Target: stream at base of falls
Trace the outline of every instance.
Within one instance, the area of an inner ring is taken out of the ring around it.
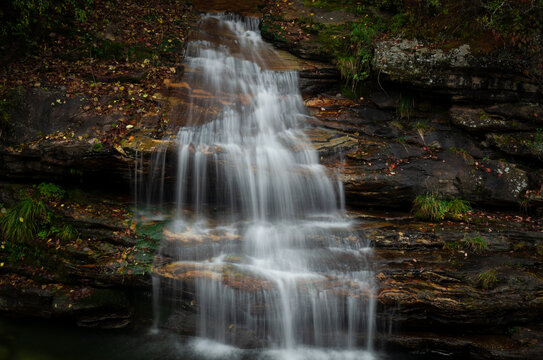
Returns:
[[[153,194],[137,193],[139,199],[153,199],[155,203],[174,203],[174,209],[154,263],[153,280],[155,317],[154,332],[159,333],[165,329],[172,329],[182,333],[192,332],[200,338],[190,343],[191,350],[202,353],[204,358],[252,357],[247,349],[258,348],[259,358],[287,359],[375,359],[374,346],[376,292],[369,243],[361,234],[351,231],[351,224],[345,215],[342,184],[335,178],[335,174],[319,164],[319,156],[304,133],[308,116],[298,87],[298,74],[294,71],[281,71],[281,62],[274,49],[260,38],[258,19],[226,14],[205,14],[195,27],[186,51],[183,81],[177,85],[179,101],[175,116],[179,127],[176,136],[177,158],[172,160],[158,153],[149,178],[137,179],[142,189],[161,189]],[[165,161],[177,161],[175,196],[168,199],[163,190],[164,166]]]
[[[311,360],[327,359],[347,360],[352,359],[372,359],[376,357],[385,360],[412,360],[421,358],[398,353],[376,354],[370,355],[363,350],[355,351],[336,349],[318,349],[309,347],[290,350],[257,349],[251,350],[244,350],[199,338],[182,337],[175,333],[164,331],[157,335],[150,334],[148,329],[134,330],[111,330],[78,328],[49,320],[45,321],[26,321],[0,318],[0,360],[95,360],[99,359],[110,360],[264,360],[313,359]]]

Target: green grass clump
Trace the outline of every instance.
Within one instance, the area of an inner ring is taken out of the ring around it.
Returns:
[[[487,240],[481,236],[477,235],[471,238],[465,237],[463,241],[467,248],[472,251],[476,253],[480,253],[486,249],[487,249],[489,244]]]
[[[498,282],[498,278],[497,278],[495,270],[491,269],[489,269],[479,274],[478,278],[478,282],[480,286],[484,289],[489,290],[495,288]]]
[[[487,249],[489,244],[487,240],[478,234],[472,237],[465,235],[463,239],[456,241],[449,241],[444,244],[443,249],[453,251],[459,251],[461,250],[466,251],[470,251],[474,253],[479,254],[483,252],[483,251]]]
[[[446,219],[455,220],[459,220],[464,218],[467,212],[471,210],[471,208],[468,201],[455,198],[451,200],[445,200],[434,194],[418,195],[413,202],[413,210],[415,217],[422,220],[439,221]]]
[[[370,75],[371,70],[370,65],[373,54],[373,47],[374,42],[382,32],[383,24],[379,18],[372,15],[361,18],[357,21],[336,25],[325,26],[318,34],[318,39],[322,47],[323,52],[332,57],[332,61],[340,71],[341,75],[354,90],[359,82],[367,79]]]
[[[452,219],[456,220],[460,220],[464,218],[465,213],[466,213],[472,209],[468,201],[463,200],[456,198],[453,199],[447,202],[448,210],[446,216]]]
[[[405,118],[409,119],[413,111],[414,107],[414,99],[412,96],[401,93],[398,99],[397,108],[397,114],[401,119]]]
[[[64,196],[65,192],[58,186],[48,183],[42,183],[37,186],[21,190],[19,194],[20,200],[9,208],[0,207],[0,242],[5,253],[7,262],[15,264],[20,262],[40,266],[46,265],[57,266],[51,259],[46,242],[52,237],[67,242],[76,239],[79,234],[73,225],[65,223],[61,216],[48,207],[48,201],[59,200]]]
[[[59,201],[65,196],[66,192],[59,186],[52,183],[39,183],[38,188],[39,192],[42,198],[48,201]]]
[[[61,240],[68,241],[74,240],[78,237],[78,233],[74,226],[70,224],[66,224],[64,225],[63,225],[58,233],[58,236]]]
[[[27,242],[33,239],[37,234],[40,223],[47,221],[48,216],[46,207],[42,201],[30,198],[26,198],[19,203],[14,207],[8,210],[6,214],[0,218],[0,232],[4,240],[15,242]]]
[[[443,220],[447,212],[447,208],[446,203],[442,200],[436,195],[430,194],[420,195],[416,197],[413,203],[413,208],[416,218],[426,220],[436,221]]]
[[[96,152],[101,152],[103,149],[103,145],[100,143],[95,143],[93,146],[93,151]]]

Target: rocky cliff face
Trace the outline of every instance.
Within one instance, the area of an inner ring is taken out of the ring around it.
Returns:
[[[543,140],[542,83],[522,73],[522,61],[506,54],[495,57],[474,55],[466,43],[445,51],[416,40],[398,39],[377,42],[371,62],[374,83],[368,83],[366,92],[351,100],[340,94],[339,72],[330,65],[308,62],[296,66],[313,126],[306,131],[324,162],[344,183],[347,205],[360,223],[358,231],[374,242],[377,280],[382,284],[379,294],[379,340],[386,348],[397,348],[421,355],[484,358],[537,358],[543,344],[543,242],[541,221],[543,178],[542,166]],[[149,290],[149,268],[140,268],[141,263],[149,267],[156,232],[138,232],[128,223],[129,215],[111,221],[111,204],[93,198],[89,206],[102,207],[99,216],[89,214],[75,202],[56,209],[82,233],[81,240],[57,257],[64,265],[63,275],[15,264],[1,268],[0,306],[4,312],[49,317],[70,317],[82,325],[110,327],[124,326],[133,319],[133,293]],[[163,118],[145,117],[123,132],[123,140],[111,145],[97,141],[99,133],[112,131],[119,120],[113,115],[97,116],[82,111],[83,99],[76,99],[51,108],[50,103],[63,96],[55,90],[25,90],[18,98],[13,127],[3,130],[0,151],[0,177],[3,182],[53,181],[72,186],[98,187],[115,184],[127,195],[135,174],[149,174],[151,156],[162,149],[169,159],[175,148],[167,139],[167,128],[158,136],[155,130],[162,127]],[[413,219],[410,209],[415,196],[428,193],[469,200],[476,209],[459,221],[423,222]],[[159,93],[158,101],[172,128],[183,121],[176,115],[186,103],[182,71],[177,71]],[[304,58],[326,60],[319,44],[308,38],[290,44],[269,34],[270,39]],[[0,203],[13,204],[13,184],[4,184]],[[195,305],[186,303],[184,318],[189,327]],[[132,200],[124,196],[117,204],[125,215]],[[319,12],[323,22],[342,14]],[[176,170],[166,165],[167,181]],[[481,238],[481,245],[474,245],[473,238]],[[143,222],[144,229],[157,225]]]

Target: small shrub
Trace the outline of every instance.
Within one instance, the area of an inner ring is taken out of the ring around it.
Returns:
[[[479,285],[484,289],[489,290],[495,288],[498,282],[498,278],[497,278],[495,270],[491,269],[490,269],[479,274],[478,279]]]
[[[59,201],[64,197],[66,192],[60,187],[59,186],[52,183],[39,183],[38,188],[39,192],[42,198],[49,201]]]

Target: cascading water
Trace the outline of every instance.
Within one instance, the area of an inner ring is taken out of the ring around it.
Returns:
[[[299,92],[296,72],[270,70],[267,61],[273,50],[259,37],[257,20],[217,14],[202,16],[199,39],[189,43],[187,50],[185,79],[189,102],[183,125],[177,133],[178,163],[175,219],[165,234],[155,265],[154,284],[155,288],[156,326],[174,326],[176,321],[195,326],[199,337],[242,347],[265,347],[280,351],[295,351],[305,345],[314,348],[365,349],[364,355],[371,356],[375,308],[373,275],[368,259],[370,249],[365,241],[350,231],[350,224],[344,217],[342,188],[318,162],[318,155],[304,135],[305,109]],[[172,316],[182,308],[195,310],[195,320]],[[207,31],[211,29],[222,38],[220,46],[210,40]],[[165,307],[170,309],[167,315],[160,314]]]

